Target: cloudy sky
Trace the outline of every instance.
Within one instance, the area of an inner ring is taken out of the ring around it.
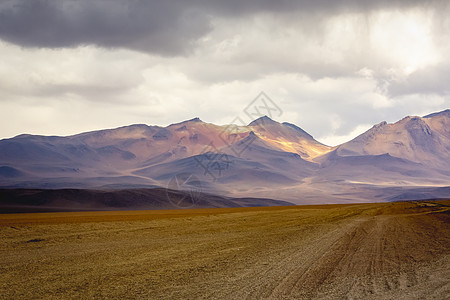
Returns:
[[[1,0],[0,8],[0,139],[24,133],[55,135],[65,135],[138,123],[165,125],[199,116],[205,122],[225,124],[240,116],[245,122],[244,108],[263,90],[283,111],[274,119],[297,124],[322,142],[333,145],[346,141],[383,120],[393,122],[407,115],[421,115],[450,108],[450,1],[380,0],[278,0],[164,0]]]

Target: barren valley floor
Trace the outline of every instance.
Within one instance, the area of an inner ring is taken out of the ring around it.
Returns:
[[[0,299],[20,298],[25,299],[37,298],[64,299],[68,298],[217,299],[337,299],[348,298],[383,299],[450,298],[450,201],[424,201],[418,202],[281,207],[151,211],[15,214],[0,215]]]

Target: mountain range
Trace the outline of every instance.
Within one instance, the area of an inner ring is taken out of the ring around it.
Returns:
[[[335,147],[329,147],[317,141],[309,134],[294,124],[277,122],[265,116],[255,120],[246,126],[230,125],[220,126],[204,122],[197,118],[163,127],[139,124],[66,136],[44,136],[23,134],[13,138],[0,140],[0,188],[55,189],[84,189],[107,190],[152,188],[195,189],[204,193],[238,198],[246,197],[269,198],[301,204],[388,201],[405,199],[450,198],[450,109],[422,117],[407,117],[393,124],[382,122],[350,141]]]

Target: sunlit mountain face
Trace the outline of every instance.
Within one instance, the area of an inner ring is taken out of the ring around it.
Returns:
[[[408,197],[417,199],[444,196],[449,191],[443,187],[450,186],[450,110],[421,117],[407,117],[393,124],[380,123],[349,142],[333,147],[323,145],[302,129],[293,124],[277,122],[265,116],[258,119],[245,126],[231,125],[220,126],[204,122],[197,118],[165,127],[142,125],[132,125],[118,128],[88,132],[66,137],[23,135],[0,141],[0,186],[5,188],[85,188],[106,189],[167,187],[171,179],[181,174],[190,174],[196,179],[195,186],[208,193],[241,197],[251,196],[286,200],[296,203],[337,203],[351,201],[383,201]]]

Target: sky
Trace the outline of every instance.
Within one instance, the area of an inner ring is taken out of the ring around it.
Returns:
[[[227,124],[238,118],[246,122],[244,110],[263,91],[281,110],[273,117],[276,121],[295,123],[324,144],[335,145],[348,141],[381,121],[394,122],[408,115],[422,115],[450,108],[450,17],[450,1],[380,0],[277,0],[164,0],[1,0],[0,6],[0,138],[9,138],[23,133],[47,135],[66,135],[133,124],[166,125],[197,117],[209,123]]]

